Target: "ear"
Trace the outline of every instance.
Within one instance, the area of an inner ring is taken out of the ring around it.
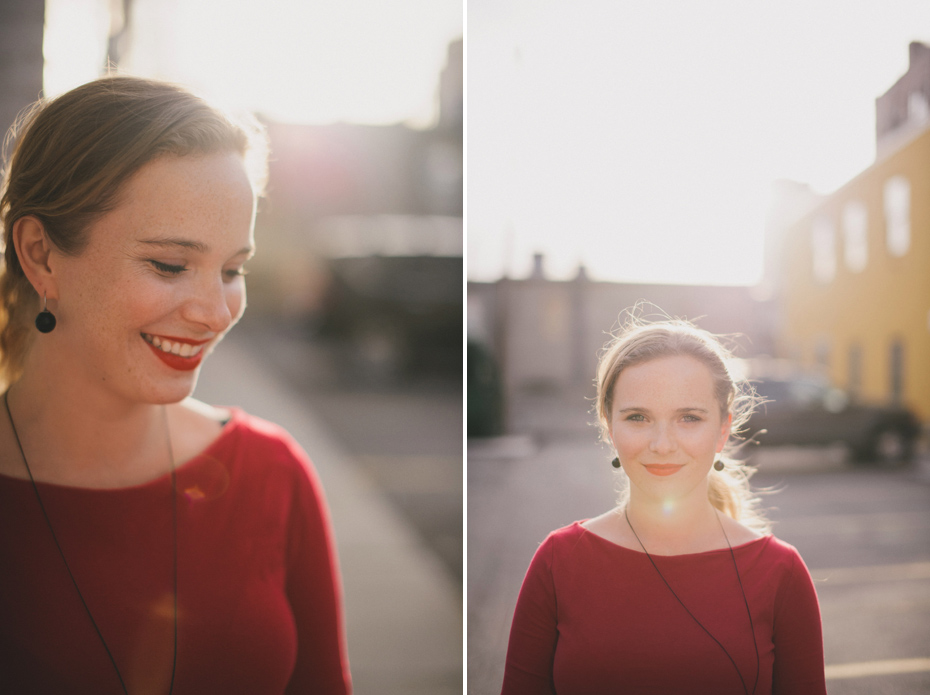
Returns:
[[[717,443],[716,452],[720,453],[728,441],[731,432],[732,422],[732,413],[728,413],[726,420],[723,423],[720,436]]]
[[[14,224],[12,232],[14,246],[21,266],[27,278],[40,296],[47,295],[49,299],[57,299],[57,283],[49,263],[52,250],[52,244],[48,238],[42,222],[36,216],[28,215],[17,220]]]

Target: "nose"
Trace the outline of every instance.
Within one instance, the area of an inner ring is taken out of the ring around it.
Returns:
[[[202,325],[205,329],[215,333],[221,333],[227,330],[234,321],[229,294],[231,288],[218,277],[209,279],[196,284],[193,294],[185,306],[185,317],[188,321]]]
[[[650,450],[656,453],[662,454],[674,451],[677,447],[671,427],[667,424],[663,423],[657,423],[653,429],[650,445]]]

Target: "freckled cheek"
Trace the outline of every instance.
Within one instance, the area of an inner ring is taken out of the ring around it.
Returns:
[[[246,307],[246,295],[245,284],[243,280],[238,280],[230,285],[226,295],[227,307],[235,323],[242,315]]]
[[[622,456],[634,456],[636,453],[648,448],[650,439],[647,433],[641,430],[636,430],[615,424],[612,430],[611,439],[617,452]]]

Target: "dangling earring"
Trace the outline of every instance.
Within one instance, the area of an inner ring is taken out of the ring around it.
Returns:
[[[621,468],[621,464],[618,457],[613,458],[613,459],[611,463],[614,468],[617,469]]]
[[[52,331],[55,327],[57,322],[55,316],[47,309],[47,296],[44,292],[43,298],[44,302],[44,308],[37,316],[35,322],[36,328],[42,333],[46,334]]]
[[[714,464],[713,466],[716,471],[723,471],[725,467],[725,465],[723,461],[719,459],[717,459]]]

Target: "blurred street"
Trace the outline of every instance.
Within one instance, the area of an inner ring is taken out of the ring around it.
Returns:
[[[462,692],[461,485],[462,398],[460,386],[446,387],[441,383],[338,388],[335,372],[326,366],[327,351],[316,352],[259,319],[245,319],[206,362],[194,396],[216,405],[234,405],[284,426],[310,454],[326,492],[334,526],[345,595],[346,628],[350,663],[356,695],[449,695]]]
[[[316,343],[297,331],[289,331],[278,323],[247,315],[237,330],[239,340],[264,357],[268,364],[309,406],[353,460],[354,464],[365,473],[445,565],[451,577],[461,585],[463,540],[462,525],[462,393],[459,367],[452,376],[435,375],[404,379],[369,374],[352,376],[339,368],[339,346]]]
[[[908,695],[930,692],[930,462],[924,453],[908,467],[887,470],[849,465],[841,449],[758,449],[753,461],[761,470],[753,480],[755,488],[774,486],[781,491],[764,498],[778,537],[798,547],[816,582],[823,618],[829,695],[883,694]],[[468,692],[474,695],[499,693],[512,614],[523,576],[536,547],[552,529],[598,514],[614,506],[613,477],[606,448],[599,445],[583,393],[565,399],[552,395],[523,396],[510,406],[510,428],[532,434],[468,442]]]

